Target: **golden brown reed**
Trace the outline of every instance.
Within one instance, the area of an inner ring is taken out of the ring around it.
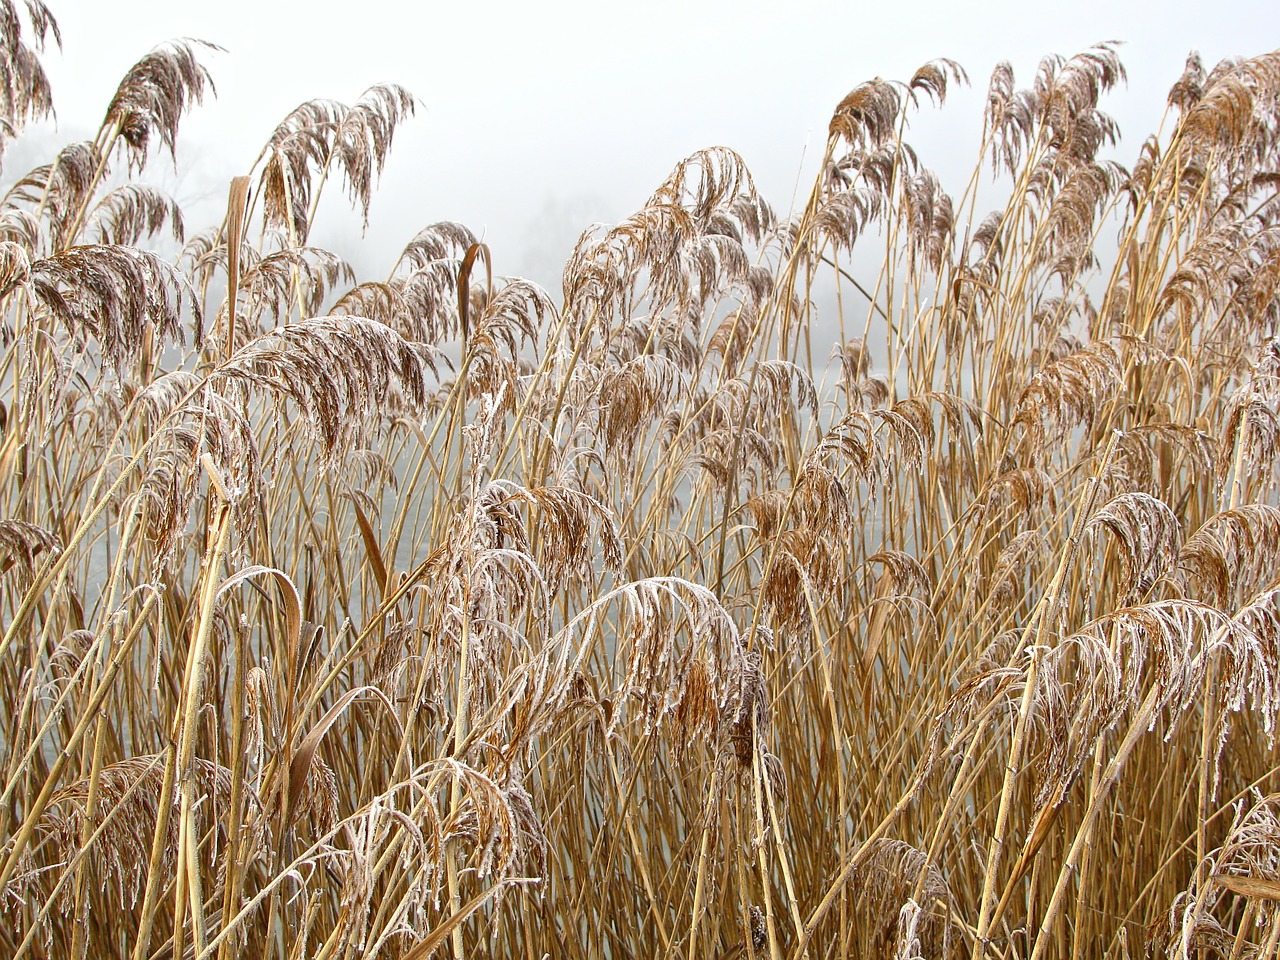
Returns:
[[[226,221],[188,236],[180,209],[144,178],[158,148],[174,155],[181,119],[212,88],[198,42],[161,45],[127,72],[98,132],[10,183],[0,200],[0,735],[0,954],[17,957],[542,957],[997,958],[1279,956],[1280,489],[1275,452],[1280,430],[1280,53],[1204,67],[1194,54],[1170,92],[1167,120],[1126,169],[1102,98],[1125,76],[1113,43],[1043,61],[1027,89],[1003,63],[990,78],[972,180],[953,195],[905,139],[911,117],[968,79],[950,60],[928,63],[907,82],[871,80],[837,104],[811,192],[794,217],[777,217],[734,152],[718,146],[685,158],[632,217],[581,234],[556,295],[493,271],[503,258],[456,222],[423,228],[381,279],[359,279],[341,258],[308,242],[333,177],[365,220],[394,136],[416,104],[399,86],[374,87],[354,104],[311,100],[287,115],[230,196]],[[42,4],[0,2],[0,148],[53,106],[37,53],[58,27]],[[185,243],[172,263],[151,246]]]

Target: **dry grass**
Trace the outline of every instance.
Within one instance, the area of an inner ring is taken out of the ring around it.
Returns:
[[[308,102],[284,118],[246,178],[232,184],[226,221],[192,236],[169,199],[136,179],[209,87],[196,44],[160,46],[125,76],[93,141],[71,144],[0,198],[0,735],[6,747],[0,801],[0,954],[16,957],[685,957],[1174,957],[1275,958],[1280,947],[1280,788],[1274,732],[1280,705],[1280,339],[1280,53],[1203,69],[1193,57],[1171,92],[1167,120],[1127,169],[1099,157],[1118,135],[1098,101],[1124,74],[1111,46],[1044,61],[1028,89],[1002,65],[991,80],[972,182],[952,198],[903,139],[907,118],[965,79],[952,62],[857,87],[836,107],[819,175],[800,213],[780,220],[733,151],[713,148],[684,160],[633,217],[582,235],[556,295],[492,272],[502,260],[457,223],[426,227],[382,279],[358,282],[339,257],[308,244],[324,187],[340,183],[363,215],[411,96],[395,87],[374,88],[355,104]],[[51,104],[37,52],[57,28],[42,6],[0,0],[0,146]],[[853,245],[881,251],[879,271],[859,276]],[[164,232],[186,241],[174,263],[151,251]],[[1004,206],[979,210],[994,178]]]

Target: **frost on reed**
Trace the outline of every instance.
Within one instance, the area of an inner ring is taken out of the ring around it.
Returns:
[[[1280,387],[1280,54],[1205,67],[1193,56],[1171,90],[1167,119],[1126,166],[1101,99],[1124,75],[1111,45],[1044,60],[1027,87],[1003,64],[990,79],[972,180],[951,194],[904,138],[911,118],[969,79],[949,60],[856,87],[835,108],[817,177],[795,216],[771,209],[732,150],[715,147],[682,160],[632,217],[582,234],[555,292],[500,274],[502,256],[455,222],[425,226],[382,278],[364,279],[310,240],[326,185],[338,182],[364,217],[395,134],[417,103],[397,86],[374,87],[353,104],[313,100],[288,113],[230,194],[225,221],[194,233],[145,173],[211,86],[197,42],[159,46],[130,70],[108,103],[101,130],[28,173],[6,170],[0,209],[0,713],[0,955],[19,957],[827,957],[1275,957],[1280,951],[1277,713],[1280,709]],[[0,146],[52,107],[38,55],[58,27],[42,4],[0,1]]]

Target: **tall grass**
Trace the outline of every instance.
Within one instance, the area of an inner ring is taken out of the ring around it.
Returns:
[[[732,150],[715,147],[683,160],[631,218],[583,233],[555,294],[493,273],[503,260],[457,223],[426,226],[381,279],[365,280],[309,240],[324,190],[343,189],[362,213],[412,97],[398,87],[375,87],[353,105],[317,100],[290,112],[230,194],[224,222],[193,234],[144,174],[209,88],[198,45],[174,42],[142,58],[110,99],[100,131],[11,183],[0,202],[0,582],[1,954],[14,957],[708,957],[1277,957],[1280,935],[1280,783],[1274,734],[1280,703],[1280,339],[1280,53],[1203,69],[1194,57],[1171,91],[1167,118],[1127,168],[1101,158],[1119,136],[1098,102],[1124,75],[1112,46],[1043,61],[1028,89],[1002,64],[991,78],[972,181],[950,197],[904,138],[908,119],[966,78],[955,63],[935,61],[906,81],[860,84],[835,109],[818,176],[798,214],[779,219]],[[3,139],[51,108],[37,52],[58,28],[43,6],[0,0]]]

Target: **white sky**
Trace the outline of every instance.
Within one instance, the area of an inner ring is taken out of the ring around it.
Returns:
[[[47,0],[62,26],[64,47],[45,54],[59,116],[57,134],[37,131],[20,158],[43,162],[58,143],[92,134],[121,75],[142,54],[167,38],[196,37],[228,48],[206,57],[219,93],[183,123],[182,175],[171,184],[195,229],[219,218],[228,177],[246,171],[277,121],[300,102],[320,95],[351,102],[371,83],[394,80],[412,90],[423,106],[399,135],[374,205],[367,239],[339,216],[318,225],[313,241],[336,248],[371,275],[387,270],[396,250],[421,227],[440,219],[461,220],[491,242],[498,274],[527,274],[550,286],[578,230],[596,220],[615,221],[639,205],[678,159],[701,147],[724,143],[742,153],[769,201],[786,213],[805,152],[819,150],[832,107],[854,85],[877,75],[904,80],[931,57],[950,56],[967,69],[973,86],[939,113],[929,108],[914,126],[921,159],[958,192],[972,164],[987,79],[998,59],[1013,61],[1019,85],[1029,85],[1041,54],[1072,54],[1099,40],[1121,40],[1130,85],[1106,102],[1128,136],[1119,158],[1127,162],[1160,118],[1166,92],[1194,47],[1210,66],[1224,56],[1256,54],[1280,46],[1280,3],[1248,2],[964,2],[704,2],[410,3],[369,0],[278,2],[158,0]],[[21,172],[6,161],[5,179]]]

